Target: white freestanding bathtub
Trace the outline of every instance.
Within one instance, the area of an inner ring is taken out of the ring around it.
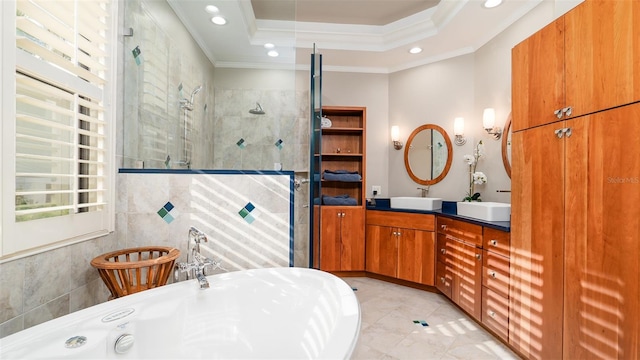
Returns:
[[[351,287],[335,276],[318,270],[298,268],[271,268],[224,273],[207,277],[211,288],[201,290],[196,280],[185,281],[141,292],[107,302],[58,318],[0,339],[0,359],[161,359],[168,358],[193,359],[348,359],[354,349],[360,329],[360,307]]]

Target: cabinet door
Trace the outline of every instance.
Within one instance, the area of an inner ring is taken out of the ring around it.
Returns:
[[[512,142],[512,204],[511,225],[509,341],[512,346],[528,358],[558,359],[562,357],[562,332],[563,278],[564,198],[564,139],[559,139],[553,131],[563,127],[563,123],[559,123],[513,133]]]
[[[567,122],[574,134],[566,141],[566,199],[565,264],[564,359],[613,358],[623,359],[636,358],[640,353],[640,311],[638,307],[640,295],[640,122],[640,102]]]
[[[458,271],[454,279],[454,291],[458,290],[458,295],[457,304],[475,318],[481,320],[481,315],[482,277],[482,250],[473,245],[461,242],[458,242],[456,250],[458,263]]]
[[[555,21],[514,47],[512,53],[512,130],[516,131],[560,120],[554,114],[555,110],[563,108],[565,103],[564,88],[564,22],[562,17]]]
[[[366,225],[366,270],[372,273],[394,277],[396,276],[397,255],[397,250],[396,246],[397,238],[395,228],[385,226],[371,225]]]
[[[342,209],[337,207],[327,207],[321,206],[321,223],[319,247],[320,249],[320,269],[326,271],[341,271],[341,231]]]
[[[640,100],[640,76],[637,76],[640,51],[640,1],[589,0],[584,2],[565,15],[565,73],[566,105],[573,108],[573,116],[587,114]]]
[[[433,232],[409,229],[398,228],[398,260],[397,277],[401,279],[432,286],[434,285],[435,269],[435,236]]]
[[[454,278],[453,269],[453,253],[452,240],[448,239],[446,235],[438,233],[437,236],[437,244],[436,251],[437,255],[436,276],[436,288],[451,299],[452,298],[453,276]]]
[[[341,218],[341,270],[348,271],[364,271],[365,267],[365,241],[364,237],[365,225],[365,212],[364,208],[356,207],[346,207],[342,209],[343,216]]]

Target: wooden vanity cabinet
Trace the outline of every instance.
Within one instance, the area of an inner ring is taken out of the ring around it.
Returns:
[[[483,232],[483,249],[482,302],[482,323],[504,340],[508,342],[509,310],[510,262],[510,233],[498,230],[492,228],[484,227]]]
[[[366,218],[366,239],[365,244],[366,271],[372,273],[432,286],[435,284],[435,238],[434,231],[435,216],[427,214],[408,213],[368,210]]]

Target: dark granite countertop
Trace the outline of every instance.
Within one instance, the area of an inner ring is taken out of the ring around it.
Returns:
[[[492,228],[503,231],[510,232],[510,221],[496,221],[494,222],[481,220],[473,218],[457,215],[457,201],[443,201],[442,209],[432,211],[422,210],[402,209],[390,208],[390,198],[375,198],[376,202],[375,207],[368,203],[366,209],[370,210],[411,213],[436,214],[435,215],[443,216],[475,224]]]

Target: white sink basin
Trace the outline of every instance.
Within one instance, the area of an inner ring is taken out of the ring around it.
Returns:
[[[510,221],[511,205],[507,203],[489,202],[457,202],[457,214],[463,216],[488,221]]]
[[[413,197],[390,197],[390,207],[393,208],[405,209],[420,210],[437,210],[442,208],[442,198]]]

